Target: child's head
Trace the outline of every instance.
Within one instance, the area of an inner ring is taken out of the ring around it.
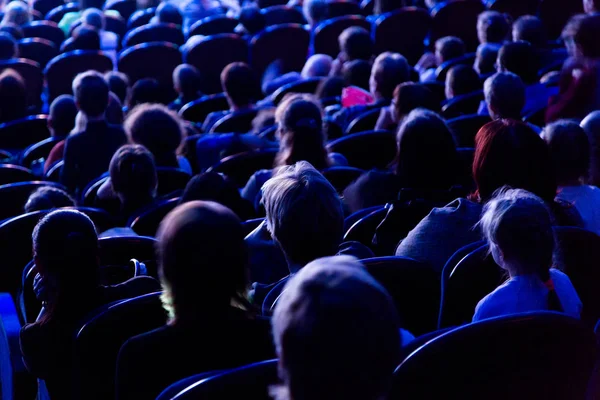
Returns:
[[[123,203],[133,203],[143,201],[155,197],[157,186],[157,180],[156,169],[153,156],[146,148],[140,145],[126,145],[118,149],[111,161],[109,168],[112,186],[114,191]]]

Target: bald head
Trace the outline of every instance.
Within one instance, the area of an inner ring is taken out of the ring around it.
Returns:
[[[330,72],[333,60],[331,56],[323,54],[315,54],[308,59],[305,64],[301,74],[303,79],[304,78],[323,77],[327,77]]]

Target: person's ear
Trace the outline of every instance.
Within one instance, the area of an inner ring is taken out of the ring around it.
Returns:
[[[52,129],[53,127],[53,120],[51,116],[48,116],[47,119],[47,125],[49,129]]]

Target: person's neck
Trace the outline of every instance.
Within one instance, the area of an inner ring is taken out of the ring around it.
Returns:
[[[99,116],[95,117],[91,117],[86,115],[86,117],[87,123],[94,122],[101,122],[105,121],[105,119],[104,115]]]

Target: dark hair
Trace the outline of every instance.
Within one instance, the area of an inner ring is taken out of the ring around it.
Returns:
[[[167,293],[166,299],[174,314],[175,321],[188,317],[193,318],[208,313],[221,313],[230,307],[232,300],[241,305],[246,305],[245,294],[247,287],[247,252],[244,240],[245,236],[239,219],[232,211],[217,203],[200,201],[192,201],[179,206],[169,213],[161,223],[157,236],[158,241],[157,252],[159,267],[159,274]],[[198,282],[203,282],[204,290],[198,291]]]
[[[172,23],[178,25],[183,25],[183,18],[178,8],[172,4],[168,2],[161,2],[156,9],[155,13],[159,22],[164,23]]]
[[[371,64],[365,60],[355,60],[344,64],[343,69],[343,75],[347,85],[359,87],[369,92],[370,86],[369,82],[371,71]]]
[[[317,104],[303,98],[299,98],[290,100],[279,122],[280,148],[275,161],[275,166],[291,165],[301,161],[307,161],[319,170],[325,169],[330,164],[327,151],[325,147],[325,139],[323,131],[323,124],[321,110]]]
[[[261,98],[261,93],[260,84],[254,72],[247,64],[241,62],[237,62],[228,65],[221,73],[221,81],[222,87],[228,98],[233,104],[239,107],[253,104]]]
[[[438,39],[435,44],[436,52],[438,52],[441,58],[442,63],[461,57],[465,55],[466,49],[464,42],[460,38],[449,36]]]
[[[591,58],[600,58],[600,43],[598,39],[600,36],[600,15],[589,15],[579,18],[572,17],[573,27],[572,27],[574,36],[573,39],[576,44],[580,47],[583,56]]]
[[[26,213],[34,212],[35,211],[50,210],[63,207],[71,207],[75,206],[75,201],[66,191],[54,187],[46,186],[38,189],[31,193],[25,205],[24,209]]]
[[[133,85],[130,98],[128,107],[131,109],[138,105],[146,103],[162,103],[162,96],[159,83],[156,79],[149,78],[145,78],[139,80]]]
[[[104,114],[108,105],[109,97],[109,91],[108,86],[101,75],[95,71],[90,71],[77,75],[73,84],[74,95],[78,108],[88,117],[98,117]]]
[[[562,120],[545,126],[543,133],[543,137],[548,145],[555,169],[556,176],[559,186],[566,182],[587,178],[590,165],[590,144],[587,136],[584,130],[577,123],[570,121]]]
[[[155,196],[158,180],[153,156],[144,146],[138,145],[124,145],[116,151],[111,160],[109,170],[112,188],[122,201],[129,203],[136,203],[147,201]]]
[[[486,202],[491,198],[496,190],[507,185],[514,188],[524,189],[533,193],[541,198],[548,204],[552,204],[556,195],[557,187],[552,163],[548,147],[535,131],[526,124],[513,120],[499,119],[483,126],[476,135],[475,142],[475,152],[473,166],[473,176],[476,184],[477,190],[473,197],[478,200]]]
[[[379,15],[394,11],[403,7],[410,6],[412,5],[412,1],[406,0],[374,0],[374,10],[373,12],[375,15]]]
[[[316,93],[316,97],[321,100],[328,98],[335,97],[341,97],[343,88],[346,86],[346,82],[344,79],[337,77],[328,77],[320,82],[317,88]]]
[[[458,96],[468,94],[482,89],[482,83],[479,76],[471,66],[463,65],[456,65],[449,70],[446,76],[446,86],[451,89],[454,96]]]
[[[339,37],[339,43],[340,51],[345,52],[348,61],[357,60],[362,60],[369,61],[373,55],[373,41],[369,32],[365,28],[354,26],[345,29]]]
[[[52,134],[58,137],[66,137],[75,126],[75,121],[78,111],[74,97],[70,95],[61,95],[54,100],[50,105],[48,121],[51,126]]]
[[[100,39],[100,35],[96,29],[88,25],[83,25],[75,29],[71,43],[65,51],[80,50],[100,50],[101,46]]]
[[[541,19],[535,16],[525,15],[518,18],[513,24],[512,37],[513,35],[513,41],[525,41],[530,43],[536,49],[544,48],[547,46],[547,42],[545,29]]]
[[[130,143],[140,144],[147,148],[153,155],[157,166],[162,167],[178,167],[177,154],[180,147],[185,133],[179,117],[165,106],[157,104],[142,104],[131,111],[127,117],[124,124],[124,128],[128,135]]]
[[[16,57],[18,53],[18,49],[16,40],[9,34],[5,32],[0,32],[0,60],[6,60],[11,59]]]
[[[21,118],[26,116],[27,110],[27,93],[24,79],[15,71],[11,69],[6,69],[0,73],[0,122],[4,122]]]
[[[129,87],[129,81],[128,77],[124,73],[116,71],[110,71],[103,75],[109,87],[109,90],[117,95],[122,105],[126,104],[128,95]]]
[[[538,81],[538,58],[535,51],[530,43],[523,41],[516,42],[508,43],[501,48],[498,54],[498,63],[500,68],[504,71],[512,72],[517,75],[527,84],[531,84]]]
[[[506,16],[496,11],[486,11],[479,14],[477,24],[478,35],[481,42],[484,43],[501,43],[507,38],[510,28],[510,22]]]
[[[173,72],[173,80],[175,89],[187,99],[191,101],[195,100],[201,96],[201,92],[200,91],[202,82],[200,73],[197,68],[189,64],[179,64]]]
[[[439,108],[439,104],[434,93],[428,88],[425,85],[411,82],[406,82],[397,86],[394,91],[393,110],[398,120],[407,115],[412,111],[418,108],[424,108],[433,111],[437,111]]]
[[[418,109],[411,112],[400,126],[397,133],[397,153],[393,164],[394,172],[399,179],[403,188],[451,189],[452,185],[457,183],[458,163],[458,156],[452,134],[446,124],[436,113],[422,109]]]
[[[266,21],[265,17],[261,12],[260,8],[255,5],[246,5],[241,8],[238,20],[249,34],[253,35],[261,31],[266,28]]]
[[[24,33],[22,27],[17,24],[10,22],[6,22],[1,25],[0,26],[0,32],[3,32],[9,34],[13,39],[17,41],[23,39],[24,37]],[[1,52],[0,52],[1,55],[3,53]]]

